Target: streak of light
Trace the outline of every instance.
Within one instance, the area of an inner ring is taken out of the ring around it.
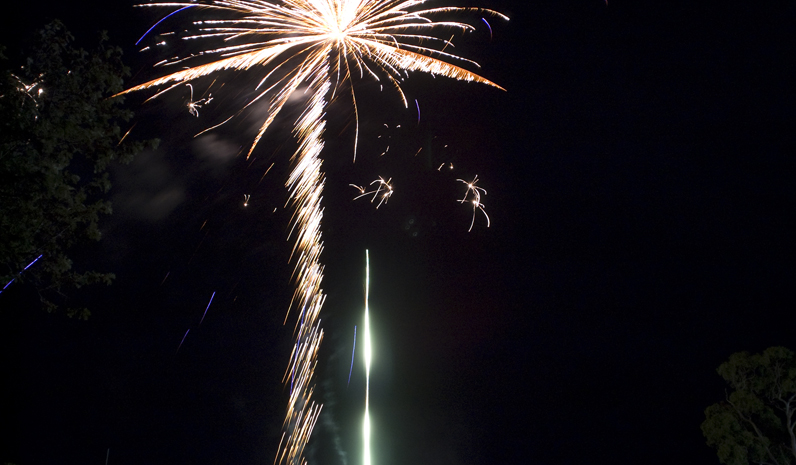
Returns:
[[[262,176],[258,182],[258,186],[261,183],[264,178],[273,167],[275,163],[272,163],[267,169]]]
[[[487,26],[489,30],[490,34],[490,40],[492,40],[493,36],[492,29],[491,27],[485,18],[481,18],[482,20]]]
[[[43,255],[44,254],[40,254],[39,256],[32,261],[20,271],[17,275],[18,276],[28,269],[40,259]],[[16,279],[16,277],[12,279],[1,289],[0,290],[0,294],[8,288]]]
[[[215,295],[215,291],[214,291],[206,308],[200,321],[199,325],[201,325],[206,314],[209,308],[212,303],[213,299]]]
[[[352,353],[352,357],[350,370],[347,385],[350,385],[350,380],[353,368],[355,351],[356,347],[356,326],[354,326],[354,337]]]
[[[137,122],[133,124],[119,141],[117,144],[118,147],[125,139],[130,133],[137,123]]]
[[[173,15],[177,13],[193,6],[195,5],[191,4],[174,11],[171,13],[165,16],[154,24],[154,25],[143,34],[135,44],[136,45],[138,45],[144,38],[150,32],[158,25],[166,19]]]
[[[416,106],[417,110],[417,123],[419,126],[420,120],[420,111],[419,104],[417,99],[415,99]]]
[[[187,335],[190,330],[189,328],[185,333],[178,347],[176,352],[178,352],[182,345],[184,341],[187,336]]]
[[[369,413],[369,380],[372,355],[372,349],[369,322],[369,254],[366,249],[366,273],[365,290],[364,345],[364,352],[366,375],[366,386],[365,409],[363,431],[364,451],[363,455],[364,459],[364,465],[371,465],[370,442],[371,431]]]
[[[250,198],[250,194],[244,194],[244,201],[243,206],[246,207],[248,206],[248,203]]]

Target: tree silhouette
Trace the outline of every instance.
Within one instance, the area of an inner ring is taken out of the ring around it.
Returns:
[[[90,52],[74,46],[74,38],[59,21],[54,21],[36,33],[24,62],[15,66],[3,57],[4,68],[0,73],[0,233],[0,287],[10,287],[12,283],[27,282],[35,285],[44,308],[51,312],[67,303],[69,290],[97,283],[110,284],[114,278],[113,273],[75,270],[68,254],[77,244],[100,239],[99,219],[112,211],[107,195],[111,185],[107,169],[112,162],[128,163],[134,155],[158,141],[135,141],[125,137],[121,127],[133,117],[132,112],[122,107],[123,99],[109,97],[123,89],[123,77],[130,73],[121,61],[122,49],[107,45],[107,35],[102,33],[97,47]],[[89,310],[66,307],[67,315],[88,318]],[[21,273],[38,256],[38,261]]]
[[[770,347],[760,354],[751,355],[745,352],[733,354],[728,361],[722,364],[717,371],[732,389],[723,402],[712,405],[705,410],[706,419],[701,426],[708,445],[716,449],[720,462],[729,465],[764,464],[769,465],[786,465],[796,463],[796,358],[793,352],[783,347]]]

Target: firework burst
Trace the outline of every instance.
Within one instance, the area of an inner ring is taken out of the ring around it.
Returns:
[[[153,88],[161,89],[152,98],[176,87],[225,70],[261,70],[261,78],[254,94],[237,114],[258,101],[268,101],[268,115],[262,123],[248,151],[249,156],[296,89],[307,85],[308,103],[293,128],[299,145],[292,158],[293,167],[286,184],[294,211],[290,235],[295,235],[292,259],[296,261],[294,275],[296,290],[290,307],[298,312],[295,342],[284,380],[290,391],[283,431],[275,463],[304,464],[303,452],[322,407],[314,401],[312,379],[323,334],[319,316],[325,297],[321,287],[323,268],[320,262],[323,245],[320,228],[322,216],[321,199],[325,178],[321,168],[320,154],[324,145],[325,111],[330,98],[356,75],[381,81],[396,90],[406,107],[408,103],[399,83],[413,70],[501,88],[496,84],[451,62],[478,67],[476,63],[446,51],[453,43],[434,34],[442,30],[468,31],[476,28],[468,23],[438,19],[456,13],[470,13],[508,18],[492,10],[457,7],[424,8],[425,0],[284,0],[277,2],[254,0],[204,0],[197,2],[174,2],[139,5],[180,8],[170,14],[193,7],[215,16],[193,23],[199,31],[183,36],[187,40],[199,39],[222,40],[222,45],[206,48],[189,57],[177,57],[158,64],[163,66],[184,65],[192,59],[204,62],[127,89],[124,93]],[[354,87],[348,85],[356,122],[354,155],[358,138],[358,113]],[[376,195],[392,192],[388,181],[379,184]],[[191,114],[202,103],[192,101]]]
[[[481,201],[481,196],[482,194],[486,195],[487,193],[485,189],[475,185],[478,181],[478,176],[476,175],[472,181],[466,181],[462,179],[458,179],[456,180],[467,185],[467,189],[463,198],[457,202],[462,203],[470,203],[473,207],[473,212],[471,224],[467,232],[471,232],[475,221],[475,217],[478,210],[482,212],[487,221],[487,227],[490,227],[490,222],[489,217],[486,213],[484,204]]]
[[[375,189],[368,191],[367,187],[350,184],[350,186],[355,188],[361,193],[353,199],[355,200],[372,194],[371,203],[373,203],[378,197],[379,201],[376,207],[377,210],[383,203],[385,205],[394,192],[391,182],[392,178],[386,180],[382,177],[380,177],[369,184],[371,186],[376,185]]]

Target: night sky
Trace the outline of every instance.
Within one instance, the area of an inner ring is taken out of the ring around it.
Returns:
[[[374,465],[460,464],[719,463],[699,431],[705,407],[724,398],[724,385],[714,369],[734,352],[782,345],[796,350],[796,254],[794,248],[796,217],[796,3],[729,2],[717,7],[688,2],[482,0],[473,4],[507,13],[511,21],[490,20],[493,36],[477,16],[477,31],[455,39],[456,52],[481,64],[480,73],[507,91],[413,73],[404,86],[410,105],[406,110],[397,95],[367,80],[356,83],[361,126],[357,161],[353,162],[353,112],[343,97],[329,105],[324,166],[327,175],[323,222],[326,303],[322,315],[325,335],[315,380],[324,408],[306,455],[313,465],[359,464],[364,388],[360,340],[351,382],[347,384],[355,324],[361,336],[365,248],[371,255],[371,315],[375,354],[371,377]],[[113,170],[114,213],[104,222],[102,242],[74,251],[75,266],[116,272],[116,284],[74,296],[93,310],[87,322],[38,310],[34,291],[21,285],[0,296],[3,380],[1,460],[19,464],[271,464],[277,451],[287,395],[281,381],[290,351],[294,314],[282,325],[292,294],[286,178],[293,146],[290,128],[301,106],[300,98],[285,109],[248,161],[244,156],[262,113],[256,112],[196,139],[192,135],[232,114],[257,78],[229,75],[231,91],[201,109],[198,119],[187,112],[188,88],[144,105],[145,93],[127,98],[136,111],[138,137],[160,137],[161,147]],[[89,45],[103,28],[124,49],[133,85],[158,76],[155,54],[139,53],[134,43],[165,12],[133,8],[133,1],[77,3],[45,1],[23,16],[5,15],[1,41],[11,50],[49,18],[61,18],[80,42]],[[465,192],[457,179],[477,176],[492,226],[479,214],[470,233],[471,209],[456,202]],[[391,177],[396,194],[378,210],[348,184],[365,185],[379,176]],[[158,29],[163,33],[193,19],[189,12]]]

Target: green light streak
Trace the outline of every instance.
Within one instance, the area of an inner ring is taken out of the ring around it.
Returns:
[[[366,394],[363,433],[364,445],[364,452],[363,457],[364,465],[371,465],[370,448],[370,430],[369,407],[369,377],[371,361],[371,344],[369,324],[369,309],[368,305],[369,283],[369,257],[367,249],[366,251],[366,271],[365,294],[364,341],[366,380]]]

